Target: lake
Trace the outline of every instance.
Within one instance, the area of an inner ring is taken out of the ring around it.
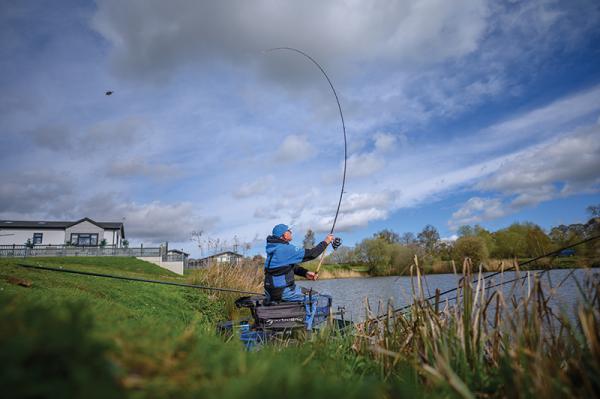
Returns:
[[[378,314],[378,307],[380,303],[384,310],[388,300],[393,300],[394,308],[398,308],[410,304],[412,300],[411,278],[404,276],[393,276],[389,277],[381,277],[334,279],[314,281],[298,281],[298,285],[326,294],[333,296],[333,311],[337,310],[338,306],[345,307],[347,320],[362,321],[365,317],[365,300],[369,301],[372,311]],[[556,292],[551,305],[561,307],[570,314],[580,295],[576,284],[575,279],[582,283],[586,275],[594,274],[600,276],[599,269],[555,269],[544,272],[540,271],[529,271],[531,284],[533,284],[533,274],[542,275],[542,283],[544,287],[556,287]],[[453,274],[435,274],[426,276],[423,288],[426,296],[434,295],[436,289],[443,291],[456,287],[459,277]],[[485,280],[493,285],[516,278],[518,272],[510,271]],[[507,284],[502,287],[504,293],[508,293],[512,284]],[[456,291],[441,298],[455,298]],[[519,282],[527,289],[527,277]],[[525,276],[527,272],[520,271],[520,277]],[[492,274],[484,273],[484,276]]]

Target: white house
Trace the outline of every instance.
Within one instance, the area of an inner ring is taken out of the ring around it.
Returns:
[[[186,268],[193,269],[207,267],[213,264],[224,265],[236,265],[240,264],[243,258],[243,255],[230,251],[224,251],[204,258],[198,259],[189,259],[186,264]]]
[[[69,243],[76,246],[96,246],[101,244],[102,240],[106,240],[106,245],[120,247],[125,237],[124,227],[122,222],[97,222],[89,218],[85,218],[77,221],[22,221],[0,220],[0,245],[24,245],[29,239],[33,245],[63,245]]]

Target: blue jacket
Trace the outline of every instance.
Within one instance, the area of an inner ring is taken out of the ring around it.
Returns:
[[[308,270],[298,265],[299,263],[314,259],[324,251],[327,245],[324,241],[320,243],[315,247],[307,250],[290,244],[286,241],[280,238],[273,236],[268,236],[266,244],[266,250],[267,256],[265,262],[265,289],[273,300],[280,300],[284,289],[289,288],[294,290],[295,284],[294,275],[299,275],[305,277]]]

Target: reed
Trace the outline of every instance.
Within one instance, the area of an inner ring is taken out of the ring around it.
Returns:
[[[502,274],[494,283],[483,279],[481,267],[474,272],[471,263],[465,260],[455,302],[437,297],[432,301],[427,301],[424,289],[426,282],[416,261],[412,268],[414,282],[412,292],[413,306],[404,314],[395,313],[390,302],[384,317],[374,317],[367,308],[367,321],[357,326],[353,347],[358,354],[368,356],[380,363],[383,376],[387,379],[402,378],[406,361],[416,370],[422,382],[436,394],[465,397],[600,397],[600,277],[590,274],[583,283],[578,282],[581,298],[575,312],[568,313],[551,306],[558,285],[565,282],[552,282],[529,272],[520,272],[521,278],[507,286],[498,284],[506,280]]]
[[[263,284],[264,276],[262,268],[247,262],[242,262],[238,264],[228,264],[224,265],[214,264],[204,269],[196,270],[191,273],[188,277],[188,282],[195,284],[204,285],[213,287],[228,288],[251,292],[255,292],[259,293],[263,292]],[[222,292],[209,292],[208,297],[214,300],[224,302],[227,318],[234,318],[240,316],[239,310],[234,305],[235,300],[241,296],[241,294]]]

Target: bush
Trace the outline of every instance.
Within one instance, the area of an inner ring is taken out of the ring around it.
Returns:
[[[51,398],[115,398],[123,396],[114,373],[115,368],[106,356],[108,344],[92,335],[93,319],[81,304],[66,303],[61,309],[39,305],[4,304],[0,309],[0,362],[3,366],[3,370],[0,374],[0,391],[14,398],[46,397]]]
[[[392,244],[389,249],[390,253],[390,258],[394,274],[408,274],[409,268],[414,263],[415,250],[405,246],[398,244]]]
[[[391,273],[391,256],[389,248],[391,244],[388,244],[383,238],[374,238],[372,239],[366,239],[357,245],[357,253],[361,260],[369,267],[369,274],[374,275],[386,275]]]
[[[356,255],[359,261],[363,262],[368,266],[370,275],[381,276],[385,275],[402,274],[406,272],[412,263],[415,253],[415,249],[396,243],[388,243],[384,238],[376,237],[378,238],[366,239],[357,245],[356,250]]]
[[[461,262],[467,257],[471,259],[472,263],[477,266],[488,261],[489,257],[489,253],[484,239],[477,236],[464,236],[457,240],[454,246],[454,256],[456,261]]]

